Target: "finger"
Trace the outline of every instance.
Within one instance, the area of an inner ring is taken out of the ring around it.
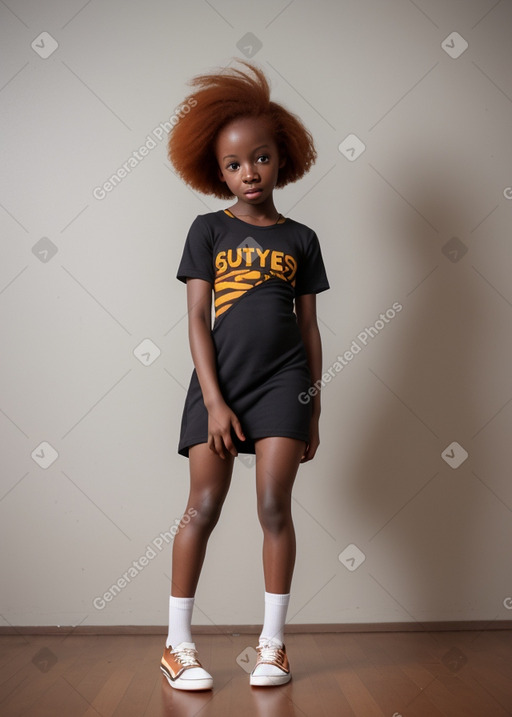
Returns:
[[[315,456],[318,448],[319,446],[319,441],[314,440],[312,444],[308,444],[306,454],[306,460],[308,461],[312,460]]]
[[[233,442],[230,434],[228,432],[224,438],[224,445],[229,452],[229,453],[235,457],[239,454]]]
[[[232,425],[238,438],[241,440],[245,440],[245,436],[242,429],[241,424],[237,417],[235,415],[232,420]]]
[[[215,447],[214,438],[213,434],[209,433],[208,436],[208,441],[207,441],[209,449],[213,452],[215,452]]]
[[[217,455],[222,458],[224,457],[222,453],[222,441],[219,440],[219,437],[212,433],[211,438],[209,442],[209,446],[210,450]]]
[[[315,445],[308,446],[308,450],[307,459],[308,461],[313,459],[316,453],[318,446],[318,444],[313,444]]]
[[[225,459],[225,455],[224,448],[225,448],[224,443],[221,436],[216,436],[216,451],[220,458],[224,460]]]

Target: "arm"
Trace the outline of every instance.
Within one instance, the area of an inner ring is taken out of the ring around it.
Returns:
[[[322,352],[321,339],[316,316],[316,294],[307,294],[296,297],[295,306],[299,328],[306,351],[308,363],[313,384],[321,379],[322,363]],[[310,440],[307,446],[301,462],[305,462],[313,458],[319,445],[319,419],[321,410],[320,391],[312,398],[312,413],[310,427]]]
[[[216,366],[215,352],[211,332],[211,312],[212,288],[210,283],[201,279],[187,279],[187,286],[188,326],[190,346],[192,357],[208,414],[208,444],[211,450],[218,454],[221,458],[225,458],[226,450],[234,456],[238,454],[231,438],[231,428],[233,428],[240,439],[245,440],[239,420],[227,405],[224,400],[219,387]]]

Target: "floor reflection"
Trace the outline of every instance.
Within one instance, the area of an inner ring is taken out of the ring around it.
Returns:
[[[187,692],[171,688],[166,679],[162,677],[162,695],[163,717],[208,717],[227,714],[230,709],[224,710],[226,698],[232,708],[233,694],[229,697],[222,694],[222,688],[198,692]],[[239,705],[239,711],[240,717],[303,717],[304,713],[295,707],[292,699],[293,681],[285,685],[274,687],[251,687],[247,679],[246,690],[246,697],[241,696],[240,690],[237,690],[236,699]]]

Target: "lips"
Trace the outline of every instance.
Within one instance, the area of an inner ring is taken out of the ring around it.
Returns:
[[[251,189],[244,192],[244,195],[249,197],[256,196],[260,194],[261,194],[262,190],[257,188],[253,188],[255,189]]]

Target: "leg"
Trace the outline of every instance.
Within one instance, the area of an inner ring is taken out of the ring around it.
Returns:
[[[250,677],[250,684],[257,686],[275,686],[287,683],[292,678],[284,644],[284,626],[295,559],[295,535],[291,511],[291,494],[298,467],[305,450],[304,442],[289,438],[273,437],[256,441],[256,472],[258,515],[264,533],[263,550],[263,559],[265,582],[265,618],[257,651],[259,657]]]
[[[224,459],[213,453],[206,444],[199,444],[191,447],[189,454],[190,472],[190,491],[186,510],[193,509],[197,512],[188,524],[176,534],[173,545],[171,596],[179,597],[194,597],[206,551],[208,539],[219,518],[222,507],[230,485],[234,459],[230,454]]]
[[[218,520],[230,484],[234,458],[230,455],[224,460],[210,450],[207,444],[197,444],[189,450],[190,490],[186,510],[191,511],[192,519],[178,531],[174,539],[173,554],[171,595],[169,599],[169,631],[160,667],[172,688],[183,690],[197,690],[212,689],[213,677],[204,669],[199,661],[191,633],[191,623],[195,593],[206,551],[208,539]]]
[[[295,535],[291,511],[291,498],[292,488],[305,446],[303,441],[281,437],[270,437],[256,441],[256,480],[258,515],[264,534],[263,547],[263,564],[266,591],[270,593],[287,594],[290,590],[295,560]]]

